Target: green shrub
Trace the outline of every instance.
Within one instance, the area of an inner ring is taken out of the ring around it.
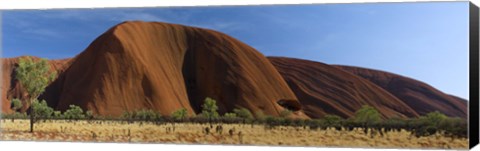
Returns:
[[[121,119],[131,120],[134,119],[135,115],[135,113],[133,112],[128,111],[124,111],[121,116]]]
[[[328,115],[328,114],[324,116],[321,120],[321,124],[324,124],[326,126],[336,126],[340,125],[343,119],[339,116],[335,115]]]
[[[53,117],[57,119],[59,119],[64,118],[61,112],[59,111],[54,111],[53,113]]]
[[[360,123],[367,125],[376,123],[381,122],[381,114],[374,108],[370,106],[366,105],[365,105],[356,112],[354,117],[354,121]]]
[[[20,100],[16,98],[15,98],[13,99],[12,99],[11,103],[12,109],[13,111],[17,111],[19,109],[23,107],[23,105],[21,101],[22,100]]]
[[[42,119],[46,119],[51,118],[54,111],[53,108],[49,107],[46,102],[47,101],[44,100],[40,101],[34,101],[32,105],[33,111],[36,119],[37,118]]]
[[[172,118],[177,121],[183,121],[187,118],[188,114],[187,110],[185,108],[181,108],[181,109],[174,111],[171,115]]]
[[[135,119],[142,120],[153,120],[157,119],[157,117],[161,114],[157,114],[155,111],[148,109],[149,110],[143,109],[140,110],[135,112]]]
[[[85,118],[84,111],[78,106],[74,105],[70,105],[68,111],[67,109],[64,113],[64,117],[67,119],[70,119],[77,120]]]
[[[239,108],[241,109],[234,109],[233,111],[238,117],[242,119],[242,120],[244,124],[247,120],[253,120],[254,118],[252,114],[248,109],[244,108]]]
[[[210,121],[219,117],[218,110],[218,106],[216,105],[216,101],[208,97],[205,100],[203,105],[202,106],[202,113],[201,111],[202,116],[203,116],[209,119],[209,121]]]

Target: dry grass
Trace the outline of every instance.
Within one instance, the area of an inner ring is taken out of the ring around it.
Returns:
[[[27,140],[50,141],[76,141],[99,142],[132,142],[163,143],[228,144],[271,145],[304,146],[316,146],[355,147],[407,148],[442,148],[467,149],[468,145],[468,139],[454,139],[445,137],[438,135],[418,138],[410,136],[410,133],[405,131],[385,133],[383,137],[379,135],[365,135],[362,130],[358,129],[351,131],[321,130],[313,130],[291,127],[280,127],[270,130],[266,129],[262,126],[258,125],[251,127],[251,125],[231,124],[223,124],[223,134],[215,133],[215,124],[210,134],[205,134],[203,130],[210,125],[202,124],[175,124],[175,132],[167,132],[167,128],[173,128],[171,124],[156,125],[151,123],[138,123],[129,124],[111,121],[95,122],[89,123],[85,121],[72,122],[59,120],[55,121],[51,121],[35,124],[35,133],[29,133],[29,124],[28,120],[17,120],[13,123],[9,120],[2,120],[0,124],[1,133],[0,140]],[[228,134],[230,129],[235,129],[233,135]]]

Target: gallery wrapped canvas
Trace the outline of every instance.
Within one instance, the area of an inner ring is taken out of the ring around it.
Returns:
[[[329,147],[427,149],[468,149],[478,143],[478,8],[470,2],[428,2],[424,3],[393,3],[221,6],[118,8],[31,10],[2,10],[2,65],[0,140],[7,141],[112,142],[121,143],[189,144]]]

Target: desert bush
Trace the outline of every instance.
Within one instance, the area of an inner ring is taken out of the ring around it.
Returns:
[[[217,111],[218,111],[218,107],[215,100],[208,97],[205,100],[203,105],[202,106],[202,110],[201,115],[207,118],[208,119],[210,124],[211,124],[212,120],[218,119],[219,115]]]
[[[28,115],[26,113],[14,112],[15,113],[7,114],[1,114],[1,117],[0,118],[5,119],[13,119],[11,120],[16,119],[23,119],[28,118]]]
[[[135,113],[133,112],[128,111],[124,111],[120,117],[122,119],[131,121],[129,120],[131,120],[135,117]]]
[[[62,111],[54,111],[53,114],[53,118],[57,119],[61,119],[64,118],[61,112]]]
[[[293,126],[306,126],[306,122],[305,121],[307,120],[301,119],[293,119],[292,122]]]
[[[437,111],[433,112],[431,112],[427,114],[426,115],[419,118],[419,120],[424,120],[426,121],[428,125],[438,126],[438,124],[443,122],[443,121],[448,119],[448,116],[445,115]]]
[[[227,123],[241,123],[239,122],[243,119],[241,118],[240,118],[236,115],[238,114],[232,113],[226,113],[221,117],[222,121],[222,122]]]
[[[286,120],[287,120],[286,118],[270,116],[266,116],[264,121],[267,127],[270,128],[274,128],[278,126],[285,125],[285,126],[291,122],[291,121],[290,119],[287,123]]]
[[[48,106],[45,100],[41,100],[43,101],[34,101],[31,107],[33,108],[34,113],[31,115],[35,116],[34,118],[35,120],[40,119],[47,119],[51,118],[53,113],[54,113],[54,109]]]
[[[178,110],[173,112],[171,115],[172,118],[176,121],[183,121],[187,118],[188,114],[187,110],[184,108],[182,108]]]
[[[248,109],[244,108],[239,108],[241,109],[234,109],[233,112],[240,118],[241,118],[243,123],[246,123],[247,119],[249,121],[254,119],[253,115],[252,114]]]
[[[158,119],[156,118],[161,114],[157,114],[155,111],[148,109],[150,110],[142,109],[140,110],[135,112],[135,119],[140,120],[146,120],[146,121]]]
[[[468,122],[464,119],[462,119],[457,117],[455,118],[448,118],[444,120],[438,124],[438,129],[442,132],[449,136],[453,136],[466,137],[468,132],[466,128],[467,126],[468,128]]]
[[[317,130],[320,126],[322,123],[323,122],[319,119],[312,119],[310,120],[306,120],[305,123],[311,130]]]
[[[20,100],[16,98],[14,98],[13,100],[12,98],[11,104],[11,108],[14,112],[12,117],[11,115],[11,117],[13,123],[16,117],[17,111],[17,110],[21,108],[23,105],[21,101],[22,100]]]
[[[23,105],[20,99],[14,98],[13,100],[12,98],[11,105],[12,107],[10,108],[14,111],[18,111],[17,110],[23,107]]]
[[[264,123],[267,117],[269,117],[268,115],[264,115],[266,114],[264,113],[260,110],[255,112],[256,121],[259,123]]]
[[[381,114],[374,108],[370,106],[366,105],[365,105],[356,112],[355,111],[354,121],[365,125],[369,125],[381,122]]]
[[[332,127],[341,125],[341,124],[343,120],[344,119],[339,116],[335,115],[330,115],[328,114],[324,116],[321,120],[322,122],[320,123],[321,125],[324,124],[324,126],[328,127]]]
[[[64,113],[64,116],[66,119],[77,120],[85,118],[84,111],[78,106],[74,105],[70,105],[68,111],[67,109]]]

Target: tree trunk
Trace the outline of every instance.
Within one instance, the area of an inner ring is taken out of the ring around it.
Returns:
[[[34,106],[30,105],[30,133],[33,133],[34,119],[34,114],[33,107]]]

